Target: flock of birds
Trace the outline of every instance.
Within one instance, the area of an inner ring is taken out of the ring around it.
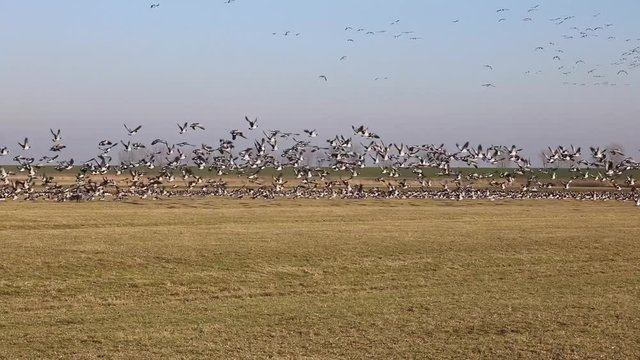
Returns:
[[[520,148],[514,145],[472,145],[467,141],[450,150],[443,144],[418,144],[388,143],[365,125],[352,126],[353,133],[347,136],[338,134],[319,141],[316,129],[304,129],[299,132],[264,129],[258,119],[245,116],[243,123],[213,144],[192,144],[187,141],[175,142],[160,138],[147,142],[140,140],[141,125],[124,125],[124,140],[103,139],[98,141],[96,155],[83,161],[63,157],[66,150],[61,129],[50,129],[51,141],[47,154],[35,157],[29,138],[14,142],[18,147],[0,144],[0,165],[11,158],[14,166],[0,167],[0,200],[39,200],[70,201],[142,198],[163,199],[174,197],[217,196],[244,198],[420,198],[462,200],[469,199],[560,199],[632,201],[640,208],[640,197],[634,175],[640,168],[640,161],[625,155],[622,149],[591,147],[586,151],[572,145],[549,147],[543,154],[544,168],[534,168]],[[589,63],[588,59],[576,58],[563,48],[571,41],[590,40],[604,37],[609,41],[617,41],[612,32],[614,24],[601,21],[599,12],[581,26],[574,15],[544,19],[560,29],[559,37],[531,48],[532,55],[545,58],[569,85],[616,85],[612,77],[624,78],[640,66],[640,39],[624,38],[625,50],[606,65]],[[388,36],[401,40],[419,41],[424,39],[414,32],[403,29],[400,19],[395,19],[384,30],[346,25],[344,29],[346,43],[355,43],[367,37]],[[515,20],[527,23],[539,21],[540,4],[527,8],[522,16],[508,16],[517,12],[507,8],[495,9],[496,22],[502,24]],[[205,125],[198,122],[177,123],[176,134],[185,137],[190,133],[206,131]],[[302,32],[288,30],[283,32],[272,32],[273,36],[298,37]],[[496,68],[495,64],[480,63],[478,68],[490,74]],[[362,173],[380,168],[374,179],[362,180]],[[559,169],[567,169],[571,177],[555,178]],[[526,70],[525,75],[536,75],[544,70]],[[331,80],[326,74],[320,74],[317,79],[326,82]],[[499,86],[490,81],[480,85],[487,88]],[[337,61],[348,61],[350,55],[341,55]],[[388,80],[390,76],[376,76],[373,80]],[[160,3],[152,3],[149,7],[156,12]],[[575,184],[590,185],[585,189],[575,189]],[[284,173],[293,170],[295,180]],[[453,24],[459,24],[464,19],[454,19]],[[229,5],[236,0],[224,0]]]
[[[320,140],[316,129],[304,129],[297,133],[280,130],[263,130],[259,119],[245,116],[242,126],[231,130],[215,144],[192,144],[187,141],[174,143],[160,137],[148,143],[139,141],[142,125],[123,127],[124,140],[103,139],[98,142],[95,156],[82,162],[62,157],[67,148],[63,143],[62,130],[50,129],[51,141],[46,155],[35,157],[28,137],[16,142],[17,147],[0,146],[0,159],[12,159],[15,164],[8,170],[0,166],[0,199],[69,201],[143,198],[162,199],[175,197],[216,196],[239,198],[335,198],[358,199],[370,198],[431,199],[565,199],[633,201],[640,207],[640,195],[633,172],[640,169],[640,161],[624,155],[622,149],[591,147],[583,154],[581,148],[574,145],[550,147],[544,152],[545,168],[534,168],[518,146],[457,144],[454,150],[447,149],[444,144],[419,144],[387,143],[376,133],[364,125],[352,126],[352,135],[337,135]],[[184,138],[191,133],[206,131],[205,126],[198,122],[177,123],[176,134]],[[581,191],[572,188],[572,184],[584,180],[602,189]],[[379,167],[379,176],[369,182],[361,180],[361,172]],[[555,179],[559,167],[573,174],[571,178]],[[296,180],[283,173],[292,168]],[[243,180],[234,186],[227,183],[235,178]],[[118,162],[114,161],[114,153],[122,153]]]
[[[531,47],[532,58],[536,63],[530,65],[538,67],[523,70],[523,76],[531,77],[546,73],[556,73],[563,84],[577,86],[631,86],[630,73],[640,67],[640,37],[618,37],[615,32],[615,24],[600,20],[602,14],[598,12],[591,15],[590,19],[581,19],[573,14],[550,18],[541,18],[540,14],[545,8],[538,4],[515,10],[508,8],[495,9],[495,21],[501,24],[516,21],[522,22],[524,26],[532,26],[526,23],[546,22],[558,28],[557,36]],[[401,19],[395,19],[389,23],[390,27],[373,29],[348,25],[344,29],[347,43],[352,44],[372,37],[389,36],[397,40],[419,41],[425,39],[412,30],[401,29]],[[610,43],[617,42],[623,44],[624,51],[612,55],[609,63],[591,62],[571,52],[572,46],[581,41],[591,41],[590,47],[599,48],[603,51],[610,51],[600,44],[592,42],[599,39],[604,39]],[[273,36],[292,37],[299,37],[302,33],[298,31],[287,30],[282,32],[272,32]],[[478,70],[493,71],[495,66],[488,64],[479,64]],[[486,88],[494,88],[498,86],[496,81],[489,81],[480,85]],[[330,77],[326,74],[318,74],[318,80],[329,81]],[[375,80],[390,80],[390,75],[371,77]],[[347,61],[351,56],[342,54],[338,61]],[[457,24],[463,23],[465,19],[456,19],[451,22]],[[157,9],[161,4],[155,3],[150,5],[151,9]],[[225,0],[224,4],[232,4],[236,0]]]

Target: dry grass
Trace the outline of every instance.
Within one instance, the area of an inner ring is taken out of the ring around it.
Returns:
[[[640,212],[630,204],[538,201],[494,203],[487,202],[317,201],[239,201],[215,199],[124,203],[94,203],[62,204],[11,202],[0,205],[0,358],[318,358],[605,359],[640,359]]]

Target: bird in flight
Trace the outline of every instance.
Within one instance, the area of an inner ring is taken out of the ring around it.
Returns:
[[[253,121],[248,118],[248,116],[245,116],[245,120],[249,123],[249,130],[253,130],[257,128],[258,126],[257,127],[258,118],[256,117]]]
[[[319,78],[325,80],[323,81],[328,81],[327,77],[324,75],[320,75]]]
[[[484,67],[490,70],[493,70],[493,67],[492,66],[487,64],[488,65],[484,65]]]
[[[481,86],[489,88],[490,87],[495,87],[495,85],[491,83],[485,83],[487,84],[482,84]]]
[[[316,130],[315,129],[311,130],[307,129],[303,129],[304,133],[308,134],[309,137],[317,137],[318,134]]]
[[[627,71],[623,70],[619,70],[621,71],[618,71],[617,75],[622,75],[620,74],[628,75]]]
[[[204,126],[202,125],[198,122],[195,122],[190,124],[190,128],[195,131],[198,129],[203,130],[205,130]]]
[[[140,129],[141,129],[142,125],[140,125],[133,129],[130,129],[125,123],[124,126],[127,131],[129,136],[135,135]]]
[[[343,56],[338,60],[342,61],[347,59],[347,56]]]
[[[62,138],[60,134],[61,130],[59,128],[55,133],[53,129],[50,129],[50,131],[53,136],[52,142],[58,142],[62,140]]]
[[[157,8],[161,5],[158,3],[154,4],[151,4],[150,7],[152,9]]]
[[[28,141],[28,138],[25,138],[23,143],[18,142],[18,144],[23,150],[27,150],[31,147]]]

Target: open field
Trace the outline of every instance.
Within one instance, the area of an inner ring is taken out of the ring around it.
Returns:
[[[192,199],[169,201],[58,203],[0,202],[0,358],[306,358],[619,359],[640,359],[640,211],[625,203],[560,201],[474,202],[397,201],[259,200]]]

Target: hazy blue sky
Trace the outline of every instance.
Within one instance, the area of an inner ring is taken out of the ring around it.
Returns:
[[[62,129],[68,155],[93,157],[97,140],[125,138],[123,123],[142,125],[141,140],[163,137],[178,141],[176,122],[200,121],[208,130],[184,139],[215,144],[233,128],[245,128],[244,115],[260,117],[261,129],[276,128],[300,131],[304,128],[318,128],[321,138],[350,133],[351,124],[365,124],[388,140],[409,143],[448,143],[470,140],[474,143],[518,144],[536,152],[543,145],[578,143],[587,144],[618,142],[637,153],[640,131],[640,85],[639,52],[621,55],[640,46],[639,0],[604,1],[586,0],[523,1],[323,0],[237,0],[229,5],[220,0],[158,0],[160,8],[150,9],[152,1],[132,0],[89,1],[85,0],[37,1],[0,0],[0,145],[16,150],[18,141],[28,135],[43,152],[50,144],[49,127]],[[549,19],[576,16],[559,25]],[[511,9],[497,14],[497,8]],[[317,76],[327,75],[327,83]],[[580,38],[580,31],[591,36]],[[495,87],[480,86],[491,82]]]

